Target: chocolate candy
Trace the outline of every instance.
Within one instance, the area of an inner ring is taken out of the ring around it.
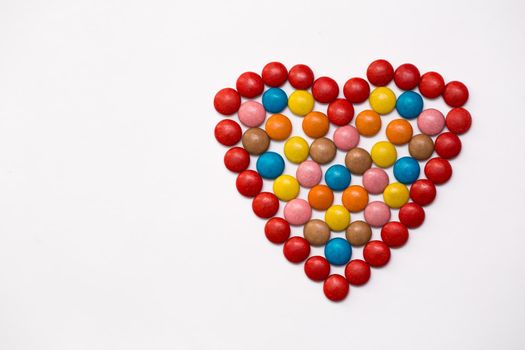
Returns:
[[[325,244],[329,240],[330,236],[330,229],[327,224],[323,221],[318,219],[311,220],[304,226],[303,231],[304,238],[313,246],[321,246]]]
[[[358,220],[353,222],[349,226],[346,231],[346,238],[352,246],[361,246],[367,243],[370,239],[372,235],[372,231],[370,225],[363,221]]]
[[[434,151],[434,144],[432,140],[429,136],[422,134],[417,135],[413,136],[409,143],[409,152],[412,157],[418,160],[425,160],[431,157],[431,156]]]
[[[326,164],[330,162],[335,158],[337,150],[335,145],[333,141],[327,138],[319,138],[312,143],[310,147],[310,155],[312,159],[316,162],[320,164]]]
[[[352,149],[348,151],[345,157],[345,163],[346,167],[350,170],[350,172],[357,175],[361,175],[372,166],[372,159],[369,153],[365,150],[361,148],[357,147]]]
[[[242,142],[243,146],[250,154],[255,155],[259,155],[265,152],[268,148],[270,143],[270,139],[267,133],[263,130],[259,128],[250,128],[244,132],[242,138]]]

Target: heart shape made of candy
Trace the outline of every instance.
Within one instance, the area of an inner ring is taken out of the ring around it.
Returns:
[[[268,63],[259,74],[247,71],[238,77],[235,88],[224,88],[215,94],[214,107],[218,113],[226,117],[237,115],[240,124],[231,118],[222,119],[215,127],[215,136],[218,142],[229,148],[224,155],[224,164],[231,172],[238,173],[235,186],[241,195],[252,198],[252,210],[259,217],[267,220],[264,229],[267,239],[277,245],[283,244],[284,257],[292,263],[303,263],[306,276],[314,281],[323,282],[323,290],[327,298],[333,301],[344,300],[351,285],[362,285],[368,282],[372,269],[386,265],[390,259],[391,249],[403,246],[408,240],[409,230],[419,227],[425,219],[424,207],[434,202],[437,186],[444,184],[453,176],[450,161],[460,153],[462,145],[458,136],[468,131],[471,125],[471,114],[463,107],[469,96],[468,88],[458,80],[446,83],[440,73],[430,72],[421,75],[417,67],[411,64],[403,64],[395,69],[388,61],[381,59],[371,63],[366,72],[366,79],[355,77],[348,79],[343,87],[341,98],[339,84],[329,76],[315,78],[311,68],[303,64],[295,65],[289,70],[279,62]],[[440,97],[450,108],[445,114],[436,108],[426,108],[426,104]],[[382,135],[368,150],[360,146],[362,139]],[[302,136],[294,132],[291,118],[302,118]],[[400,117],[390,121],[382,133],[382,120],[396,112]],[[362,247],[363,259],[351,259],[357,247]],[[272,191],[263,191],[263,179],[272,182]],[[283,88],[287,81],[294,90],[288,95]],[[344,274],[330,273],[336,267],[344,267]],[[336,162],[338,152],[345,152],[344,161]],[[284,172],[291,164],[296,167],[295,174]],[[281,203],[285,203],[282,218],[277,216]],[[292,227],[302,227],[302,232],[292,235]],[[283,153],[269,150],[273,142]],[[322,254],[312,255],[312,250],[322,248]],[[408,150],[408,156],[398,157],[401,150]],[[392,220],[392,211],[397,211],[398,220]],[[301,199],[301,188],[309,190]],[[331,128],[335,128],[331,138],[327,137]],[[381,236],[373,240],[374,230]],[[312,213],[325,215],[315,219]],[[350,219],[361,214],[362,220]],[[397,97],[393,85],[401,92]],[[248,169],[254,161],[256,166]]]

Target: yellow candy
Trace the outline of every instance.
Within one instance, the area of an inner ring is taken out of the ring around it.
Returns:
[[[343,231],[349,226],[350,222],[350,214],[348,210],[344,206],[340,205],[332,205],[325,213],[325,221],[331,230],[336,231]]]
[[[384,202],[390,207],[395,209],[401,207],[408,202],[410,193],[406,185],[401,183],[397,182],[396,183],[392,183],[388,185],[385,189],[383,193]]]
[[[289,97],[288,102],[288,106],[291,111],[296,115],[303,116],[307,114],[313,110],[314,106],[314,99],[312,95],[308,91],[302,90],[295,90]]]
[[[379,167],[386,168],[394,164],[397,158],[397,152],[395,147],[392,143],[385,141],[380,141],[373,146],[371,150],[371,156],[374,163]]]
[[[297,164],[302,162],[308,158],[309,154],[309,146],[306,140],[299,136],[295,136],[287,140],[284,146],[284,153],[287,159],[292,162]]]
[[[378,113],[383,115],[392,112],[395,107],[396,103],[396,97],[394,92],[390,89],[386,87],[379,87],[374,89],[370,95],[369,100],[370,105],[373,110]]]
[[[275,194],[280,200],[287,201],[291,200],[297,197],[299,193],[300,187],[299,183],[293,176],[287,175],[282,175],[274,179],[273,190]]]

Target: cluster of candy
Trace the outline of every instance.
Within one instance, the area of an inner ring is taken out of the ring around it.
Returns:
[[[265,226],[266,238],[276,244],[284,244],[284,256],[293,263],[303,263],[306,276],[315,281],[323,281],[324,294],[332,301],[345,299],[350,285],[363,285],[370,279],[371,267],[382,267],[390,260],[390,248],[403,246],[409,237],[408,229],[420,226],[426,216],[423,208],[435,199],[437,185],[447,182],[453,173],[449,160],[461,152],[461,142],[458,136],[470,129],[471,115],[464,107],[469,95],[466,85],[457,81],[446,83],[440,74],[433,72],[422,74],[413,64],[404,64],[395,69],[386,59],[371,62],[366,74],[368,79],[350,78],[343,87],[344,98],[339,98],[339,85],[329,77],[314,78],[314,74],[308,66],[300,64],[288,69],[278,61],[267,64],[261,74],[246,72],[239,76],[235,88],[224,88],[215,95],[214,106],[218,113],[227,116],[237,113],[241,124],[248,128],[243,132],[240,124],[231,119],[220,120],[215,129],[216,140],[226,146],[234,146],[242,139],[242,147],[229,148],[224,157],[225,167],[238,174],[235,186],[243,196],[253,197],[252,207],[255,214],[268,220]],[[381,115],[389,114],[395,109],[402,118],[392,120],[386,127],[386,140],[375,143],[369,152],[358,146],[361,136],[374,137],[381,129]],[[314,141],[310,144],[300,136],[291,136],[292,124],[289,118],[281,113],[287,106],[294,115],[302,117],[303,132]],[[271,141],[284,141],[284,155],[288,161],[298,164],[296,177],[284,173],[285,161],[280,154],[268,150]],[[437,109],[423,109],[423,96],[432,99],[441,96],[452,109],[445,116]],[[346,152],[345,163],[332,165],[323,174],[321,166],[333,162],[338,150]],[[354,105],[367,101],[371,106],[357,114],[354,125],[350,125],[354,117]],[[352,258],[352,246],[364,246],[363,253],[364,260]],[[396,146],[408,144],[410,156],[398,158]],[[263,178],[273,180],[273,192],[262,192]],[[311,246],[324,246],[324,256],[310,256]],[[280,88],[287,80],[296,90],[289,96]],[[330,274],[331,266],[346,266],[344,275]],[[291,236],[291,226],[303,226],[303,236]],[[381,240],[371,240],[372,227],[381,228]],[[397,97],[387,85],[392,81],[404,92]],[[325,212],[324,220],[312,219],[312,209]],[[351,221],[350,213],[364,212],[364,220]],[[284,218],[275,217],[281,201],[285,202]],[[309,189],[307,200],[298,198],[301,186]],[[342,204],[334,204],[334,191],[342,191]],[[391,183],[384,169],[392,167],[396,182]],[[315,102],[328,105],[325,113],[314,110]],[[250,155],[257,156],[256,170],[249,170]],[[362,185],[350,185],[353,175],[362,176]],[[331,124],[337,126],[332,139],[325,137]],[[398,209],[399,221],[391,221],[391,209]],[[420,134],[415,135],[410,119],[416,119]],[[345,239],[338,237],[330,239],[331,233],[345,231]],[[420,161],[426,161],[424,168],[425,179],[420,179]],[[369,201],[369,194],[383,196],[383,201]],[[262,103],[252,100],[262,94]],[[376,87],[370,92],[370,84]],[[431,158],[435,150],[437,157]],[[265,122],[264,129],[259,128]]]

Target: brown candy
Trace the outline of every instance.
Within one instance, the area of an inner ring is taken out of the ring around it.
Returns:
[[[429,136],[422,134],[417,135],[413,136],[409,143],[409,152],[411,156],[417,160],[425,160],[431,157],[434,150],[434,144],[432,140]]]
[[[310,147],[310,155],[312,159],[316,162],[320,164],[326,164],[330,162],[335,158],[337,150],[335,145],[333,141],[327,138],[319,138],[312,143]]]
[[[349,226],[346,231],[346,238],[352,246],[361,246],[365,244],[370,240],[372,233],[371,226],[370,228],[369,224],[363,221],[353,221]]]
[[[305,239],[313,246],[321,246],[325,244],[329,240],[330,236],[330,230],[328,226],[324,221],[317,219],[313,219],[306,223],[303,229],[303,234]]]
[[[247,152],[253,155],[259,155],[265,152],[268,148],[270,143],[270,139],[267,133],[263,130],[259,128],[250,128],[243,133],[242,139],[242,143]]]
[[[372,166],[372,159],[369,153],[365,150],[361,148],[354,148],[347,152],[345,159],[345,163],[350,172],[357,175],[361,175]]]

